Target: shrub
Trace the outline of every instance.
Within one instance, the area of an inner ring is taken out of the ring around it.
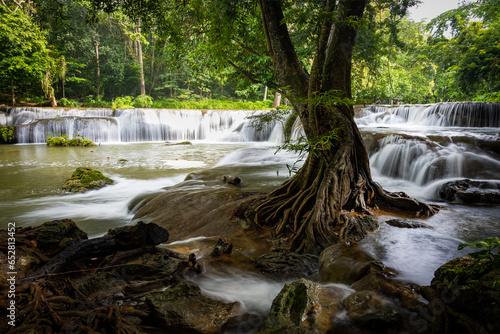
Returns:
[[[131,96],[124,96],[122,97],[118,97],[113,100],[112,107],[114,109],[120,109],[133,108],[132,101],[133,101],[133,97]]]
[[[78,101],[70,99],[65,98],[61,98],[59,102],[60,106],[65,107],[80,107],[80,103]]]
[[[150,108],[153,104],[153,99],[151,96],[145,95],[140,95],[136,97],[133,103],[134,107],[139,108]]]

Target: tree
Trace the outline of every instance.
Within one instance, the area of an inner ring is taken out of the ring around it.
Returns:
[[[351,99],[351,59],[357,31],[361,23],[367,0],[309,1],[259,0],[258,3],[268,56],[272,61],[275,79],[301,119],[307,139],[306,146],[309,153],[304,165],[294,177],[272,192],[237,209],[236,214],[259,226],[270,226],[277,235],[286,234],[292,236],[291,249],[298,252],[318,253],[323,249],[336,242],[349,242],[365,235],[365,227],[358,213],[369,214],[371,209],[378,207],[401,210],[423,216],[437,213],[437,207],[422,203],[405,195],[388,193],[372,180],[367,153],[359,131],[354,121],[354,115]],[[315,46],[313,50],[302,50],[300,59],[293,40],[308,40],[307,45]],[[392,2],[384,0],[380,4],[389,4],[396,13],[413,1],[402,1]],[[232,6],[251,6],[252,2],[243,0],[230,2]],[[294,19],[285,16],[283,8],[299,14]],[[229,5],[222,0],[221,4]]]
[[[20,83],[36,85],[39,91],[44,81],[47,74],[54,65],[54,60],[50,57],[45,35],[22,10],[10,10],[8,7],[0,5],[0,46],[0,77],[7,82],[11,87],[11,102],[13,106],[16,104],[15,97],[16,88]]]

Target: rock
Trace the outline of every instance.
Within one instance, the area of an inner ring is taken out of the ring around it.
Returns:
[[[499,183],[483,181],[478,181],[467,179],[453,181],[445,183],[441,186],[438,192],[441,199],[449,202],[456,201],[471,204],[475,203],[494,204],[500,204],[500,188]]]
[[[388,225],[390,225],[394,227],[405,228],[429,228],[429,225],[423,223],[411,221],[412,220],[395,219],[392,219],[385,221]]]
[[[157,292],[149,293],[146,297],[146,302],[151,310],[151,314],[155,320],[161,323],[166,332],[195,333],[201,333],[206,334],[215,333],[219,333],[225,324],[232,318],[238,315],[238,308],[237,303],[225,303],[207,297],[201,294],[200,288],[193,282],[187,281],[181,283],[174,287],[161,292]]]
[[[268,317],[265,319],[262,333],[326,333],[332,326],[332,320],[339,311],[343,309],[342,304],[342,300],[349,294],[354,292],[347,287],[329,286],[323,286],[305,279],[286,284],[274,300]],[[295,328],[295,332],[291,329]]]
[[[233,244],[229,242],[226,238],[219,238],[214,248],[208,256],[216,258],[221,256],[222,255],[227,255],[231,254],[233,248]]]
[[[87,234],[78,227],[75,222],[69,219],[63,219],[44,223],[39,227],[35,228],[32,233],[34,234],[34,239],[38,248],[47,255],[51,256],[55,254],[65,247],[68,241],[72,240],[74,238],[88,239]]]
[[[311,254],[299,254],[284,250],[280,252],[274,252],[267,254],[261,256],[255,260],[255,266],[263,272],[267,274],[271,274],[281,278],[287,277],[298,278],[316,275],[318,268],[318,257]]]
[[[132,245],[158,245],[169,240],[169,232],[165,229],[154,223],[145,224],[142,221],[133,226],[124,226],[109,230],[107,234],[113,236],[117,240],[116,243],[117,246],[134,244]]]
[[[172,146],[185,145],[191,145],[193,144],[189,141],[177,142],[173,142],[167,141],[164,143],[168,146]]]
[[[237,186],[241,183],[241,179],[239,177],[229,176],[223,176],[222,180],[226,183]]]
[[[375,259],[360,248],[355,244],[351,246],[339,243],[325,249],[320,255],[319,260],[319,282],[327,282],[348,284],[352,284],[368,274],[371,264]]]
[[[376,293],[372,291],[360,291],[352,294],[344,300],[344,305],[347,311],[348,316],[353,320],[353,322],[363,327],[374,329],[383,329],[393,327],[399,327],[401,323],[401,317],[389,301],[385,300]]]
[[[103,187],[114,183],[114,181],[110,179],[105,176],[100,172],[93,169],[89,167],[80,167],[75,170],[70,178],[66,180],[63,186],[63,190],[71,192],[84,192],[90,190],[98,189]]]
[[[389,278],[393,274],[385,268],[385,266],[379,262],[376,263],[372,263],[368,274],[350,286],[357,291],[363,291],[368,290],[376,292],[393,300],[398,300],[398,304],[399,304],[406,309],[413,311],[418,311],[427,305],[423,300],[421,295],[416,290],[416,286],[408,285],[400,281]]]
[[[453,318],[458,319],[457,323],[450,325],[457,328],[461,328],[460,318],[470,318],[469,322],[474,322],[482,326],[492,333],[497,333],[500,327],[500,254],[492,257],[479,260],[470,256],[466,256],[454,259],[448,262],[436,270],[431,286],[442,305],[445,305],[464,316],[454,314]]]

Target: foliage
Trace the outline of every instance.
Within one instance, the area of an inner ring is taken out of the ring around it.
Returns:
[[[497,253],[500,248],[500,238],[496,237],[491,237],[484,240],[476,242],[463,243],[458,246],[459,251],[460,250],[466,247],[470,247],[483,250],[477,252],[471,253],[469,255],[479,260],[484,259],[491,259],[499,262],[497,263],[500,264],[500,258],[500,254]],[[496,254],[494,254],[496,249]]]
[[[145,95],[140,95],[136,97],[133,102],[133,106],[137,108],[149,108],[151,107],[153,103],[153,99],[151,96]]]
[[[261,101],[251,102],[235,101],[227,99],[225,100],[210,99],[206,99],[194,101],[182,101],[171,99],[163,99],[165,100],[154,101],[152,107],[155,108],[180,109],[207,109],[214,110],[218,109],[233,110],[257,110],[272,109],[272,101]]]
[[[82,147],[97,146],[92,141],[86,138],[79,135],[78,135],[73,138],[69,139],[69,136],[65,134],[60,134],[57,136],[52,136],[51,134],[47,134],[48,137],[46,142],[48,146],[61,146],[65,147],[72,146],[84,146]]]
[[[65,107],[79,107],[81,106],[79,102],[75,100],[71,99],[63,98],[62,97],[59,101],[60,106]]]
[[[6,126],[4,127],[0,127],[0,132],[4,142],[7,143],[12,143],[14,139],[14,127],[12,126]]]
[[[133,97],[131,96],[121,96],[123,97],[118,97],[113,100],[112,104],[112,108],[115,109],[124,109],[133,108]]]
[[[27,86],[34,92],[38,93],[40,86],[44,79],[49,68],[53,65],[54,61],[49,54],[45,33],[21,10],[13,12],[8,11],[5,7],[0,5],[0,49],[0,79],[3,83],[2,86],[11,88],[12,94],[22,83],[26,90]]]
[[[304,161],[307,156],[311,154],[317,156],[335,147],[335,142],[339,140],[338,129],[334,129],[323,135],[311,138],[307,138],[306,136],[301,136],[295,140],[288,140],[283,144],[277,147],[275,154],[282,150],[298,153],[297,159],[293,165],[286,165],[290,176],[294,174],[299,170],[297,166],[300,162]],[[326,154],[324,154],[325,158],[328,159]]]

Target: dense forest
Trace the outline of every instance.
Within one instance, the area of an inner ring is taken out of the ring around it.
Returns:
[[[270,59],[266,54],[266,41],[261,29],[261,19],[255,1],[240,1],[238,6],[209,1],[171,1],[161,20],[141,21],[140,16],[118,10],[108,11],[97,1],[71,0],[2,0],[0,7],[0,100],[7,105],[30,103],[41,105],[113,107],[175,107],[177,102],[203,101],[207,100],[266,101],[262,106],[269,106],[280,89],[275,81]],[[458,9],[443,13],[429,23],[415,22],[405,16],[399,16],[381,0],[371,2],[365,13],[366,21],[359,29],[353,55],[352,93],[356,103],[427,103],[471,100],[500,101],[500,43],[500,0],[465,1]],[[291,6],[285,14],[295,19],[286,23],[291,27],[292,37],[307,68],[307,60],[315,46],[306,37],[309,33],[298,28],[304,26],[314,29],[315,16],[300,8]],[[299,25],[310,20],[313,24]]]

